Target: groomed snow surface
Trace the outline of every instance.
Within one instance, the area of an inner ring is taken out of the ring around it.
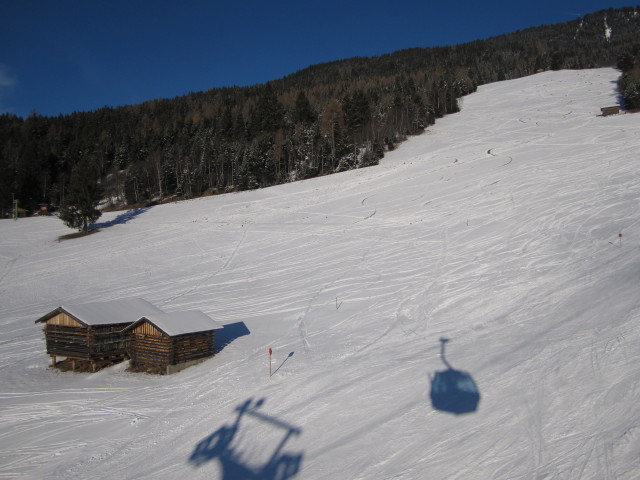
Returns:
[[[635,479],[640,478],[640,116],[629,114],[602,118],[599,108],[616,103],[616,70],[556,71],[485,86],[463,100],[462,113],[448,116],[386,156],[379,166],[271,188],[103,215],[100,233],[58,243],[57,237],[71,232],[56,217],[0,221],[0,478],[99,479]],[[213,358],[169,377],[129,373],[123,364],[91,374],[51,370],[38,318],[60,305],[133,297],[147,300],[165,311],[201,310],[225,326],[218,338],[221,351]],[[454,371],[479,392],[476,410],[461,415],[437,408],[430,393],[436,372]],[[273,349],[270,378],[268,349]]]

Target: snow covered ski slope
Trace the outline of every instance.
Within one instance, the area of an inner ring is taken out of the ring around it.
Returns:
[[[463,101],[462,112],[448,117],[388,155],[379,166],[261,190],[199,199],[120,214],[104,214],[100,233],[58,243],[57,236],[70,232],[55,217],[0,221],[0,478],[59,479],[470,479],[640,479],[640,117],[632,114],[602,117],[599,108],[616,102],[616,70],[557,71],[484,86]],[[34,321],[62,303],[79,303],[135,296],[146,299],[167,312],[198,308],[225,326],[218,356],[171,376],[132,374],[122,364],[93,374],[65,373],[49,369],[41,329]],[[273,348],[270,378],[268,349]]]

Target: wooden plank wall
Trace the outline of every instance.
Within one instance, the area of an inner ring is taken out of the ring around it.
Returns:
[[[70,316],[65,313],[59,313],[53,317],[45,322],[48,325],[54,325],[74,327],[87,327]]]
[[[146,335],[157,336],[166,336],[162,331],[158,329],[153,325],[146,321],[144,321],[132,330],[134,334]]]
[[[46,340],[47,352],[50,355],[69,357],[88,360],[121,357],[125,357],[127,353],[128,335],[120,333],[130,323],[90,327],[84,326],[64,314],[60,314],[55,322],[47,321],[44,330]]]
[[[93,358],[101,358],[105,356],[126,356],[130,335],[121,332],[131,323],[123,323],[119,324],[105,325],[90,327],[88,342],[89,346],[89,350]]]
[[[165,336],[147,335],[137,333],[133,333],[131,337],[131,341],[129,349],[129,354],[133,366],[142,366],[147,364],[165,366],[169,364],[171,358],[172,348],[172,343],[170,337]]]
[[[214,330],[210,331],[178,336],[173,338],[174,344],[174,348],[173,365],[214,355]]]
[[[141,367],[151,365],[163,367],[169,365],[174,365],[211,356],[215,353],[214,346],[214,331],[194,333],[171,337],[165,335],[145,334],[133,332],[129,352],[134,367]]]
[[[51,355],[82,358],[89,358],[88,332],[86,327],[81,327],[65,326],[47,323],[44,330],[46,339],[47,353]]]

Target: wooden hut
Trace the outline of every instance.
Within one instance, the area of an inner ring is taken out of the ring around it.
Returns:
[[[613,105],[615,106],[602,107],[601,110],[602,116],[605,116],[616,115],[620,113],[620,106],[618,105]]]
[[[127,355],[126,344],[129,336],[122,330],[143,315],[162,313],[159,309],[143,299],[133,298],[102,302],[61,306],[38,319],[35,323],[45,323],[44,330],[47,352],[51,357],[52,366],[56,366],[58,357],[64,357],[74,371],[77,367],[94,371],[99,367],[125,359]]]
[[[142,316],[124,330],[130,334],[130,341],[128,351],[131,360],[130,369],[165,374],[171,374],[207,359],[215,354],[215,344],[214,331],[224,327],[200,311],[188,311],[184,312],[162,313]]]

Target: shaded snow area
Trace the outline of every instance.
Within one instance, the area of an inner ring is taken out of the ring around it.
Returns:
[[[600,107],[616,103],[616,70],[554,71],[485,86],[464,99],[462,112],[445,118],[389,155],[378,166],[261,190],[199,199],[128,212],[104,214],[100,233],[58,243],[57,237],[70,231],[55,217],[0,222],[0,478],[61,479],[472,479],[640,479],[640,183],[639,179],[640,119],[637,115],[600,116]],[[38,318],[60,305],[141,297],[167,312],[198,309],[226,327],[217,335],[218,355],[169,377],[129,373],[124,363],[92,374],[51,370]]]

